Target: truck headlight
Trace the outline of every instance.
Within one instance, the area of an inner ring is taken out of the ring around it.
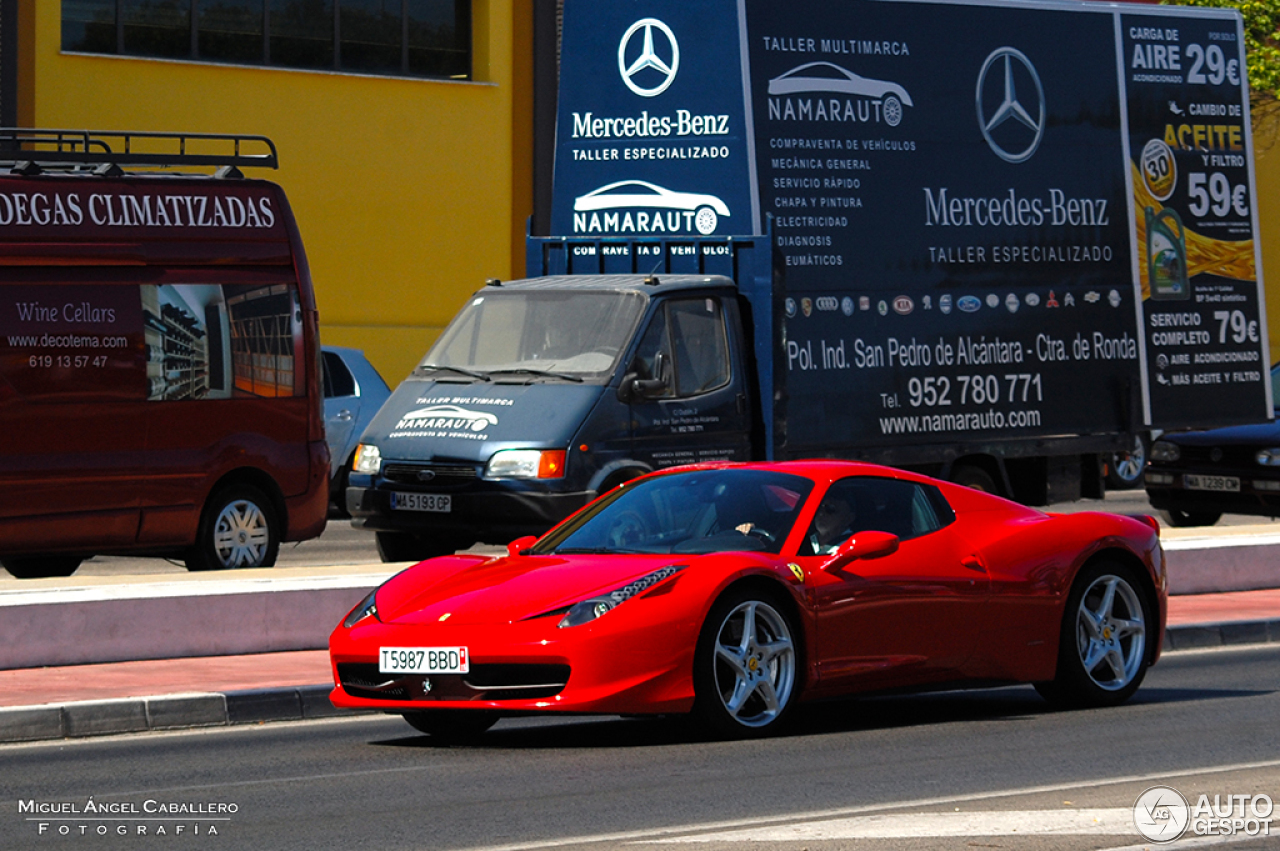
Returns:
[[[1157,441],[1152,445],[1149,457],[1149,460],[1157,462],[1177,462],[1180,458],[1180,449],[1177,445],[1167,441]]]
[[[485,471],[486,477],[534,478],[543,479],[564,477],[566,450],[546,450],[520,449],[499,451],[492,456]]]
[[[375,445],[361,444],[356,447],[353,471],[357,473],[368,474],[378,474],[381,463],[380,449]]]

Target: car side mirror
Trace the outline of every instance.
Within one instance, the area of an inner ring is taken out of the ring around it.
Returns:
[[[508,545],[508,556],[513,557],[524,555],[528,548],[537,541],[537,536],[524,536],[511,541]]]
[[[844,542],[823,566],[823,570],[834,571],[842,569],[853,562],[862,559],[874,559],[890,555],[898,550],[900,542],[898,536],[887,532],[870,530],[859,532]]]

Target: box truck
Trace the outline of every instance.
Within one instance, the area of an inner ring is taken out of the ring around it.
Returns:
[[[1102,494],[1100,456],[1129,449],[1144,431],[1261,421],[1272,412],[1242,22],[1236,11],[1068,2],[961,3],[877,0],[570,2],[564,12],[550,236],[529,236],[527,281],[492,282],[472,297],[365,433],[346,496],[356,526],[376,531],[384,559],[409,559],[545,530],[586,500],[644,471],[692,461],[841,456],[909,467],[1037,504]]]

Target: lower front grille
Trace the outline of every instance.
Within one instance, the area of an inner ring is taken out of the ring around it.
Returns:
[[[472,664],[469,674],[384,674],[379,672],[377,663],[339,663],[337,667],[339,680],[344,690],[353,697],[382,700],[510,700],[543,698],[557,695],[566,686],[570,673],[570,666],[550,664]]]

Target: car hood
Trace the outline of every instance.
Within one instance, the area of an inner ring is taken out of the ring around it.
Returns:
[[[612,590],[670,564],[688,564],[697,557],[665,555],[621,555],[511,556],[482,560],[477,557],[445,557],[424,562],[393,577],[377,593],[378,618],[385,623],[400,624],[436,623],[446,619],[451,625],[484,624],[505,624],[562,611],[572,604]]]
[[[1266,423],[1219,428],[1211,430],[1169,434],[1165,434],[1160,438],[1179,445],[1186,446],[1266,445],[1271,446],[1280,445],[1280,420]]]
[[[437,458],[483,461],[504,448],[563,448],[569,444],[606,388],[598,384],[541,383],[535,384],[460,384],[411,377],[402,382],[364,432],[363,442],[378,445],[383,461],[407,460],[422,461]]]

